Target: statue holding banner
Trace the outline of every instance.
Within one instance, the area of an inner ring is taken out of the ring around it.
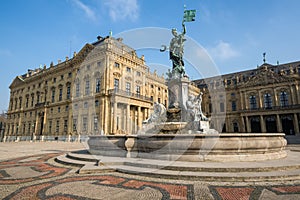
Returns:
[[[195,21],[195,14],[196,10],[184,10],[184,15],[182,23],[182,25],[183,31],[179,35],[175,27],[172,30],[172,35],[175,36],[171,39],[169,47],[169,57],[172,62],[172,74],[176,77],[181,77],[185,76],[185,71],[183,58],[184,52],[184,42],[187,40],[183,37],[186,33],[186,28],[184,23],[187,22]],[[164,45],[162,45],[163,49],[159,50],[162,52],[166,50],[168,48]]]

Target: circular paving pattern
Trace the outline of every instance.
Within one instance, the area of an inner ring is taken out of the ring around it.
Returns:
[[[6,185],[9,184],[17,184],[39,180],[54,177],[61,176],[65,174],[71,170],[67,168],[54,166],[46,162],[50,159],[57,156],[61,154],[52,154],[46,154],[22,157],[6,161],[0,162],[0,184]]]
[[[267,183],[258,185],[254,183],[245,184],[245,182],[237,183],[219,183],[217,184],[198,181],[186,181],[144,177],[114,173],[107,173],[87,175],[78,175],[70,168],[53,163],[53,158],[62,154],[54,153],[42,154],[18,158],[0,162],[0,199],[38,199],[48,199],[52,200],[57,199],[67,200],[74,199],[139,199],[147,200],[158,199],[203,199],[207,200],[212,199],[224,199],[228,200],[245,199],[277,200],[294,199],[300,199],[300,185],[299,181],[284,183]]]

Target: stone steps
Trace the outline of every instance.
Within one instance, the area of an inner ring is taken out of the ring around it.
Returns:
[[[60,163],[79,167],[78,173],[82,174],[112,172],[116,171],[118,172],[144,176],[156,177],[172,179],[179,179],[209,181],[224,181],[228,182],[235,181],[287,181],[300,180],[300,169],[299,152],[289,152],[288,157],[284,159],[258,162],[229,162],[225,163],[217,162],[193,162],[171,161],[157,160],[134,158],[107,157],[84,154],[70,153],[57,157],[56,161]]]
[[[203,172],[185,171],[157,169],[145,168],[122,165],[120,166],[112,166],[119,172],[144,176],[148,176],[161,178],[176,179],[196,180],[203,181],[222,181],[226,182],[237,181],[250,182],[255,181],[285,181],[300,180],[300,169],[284,171],[257,172],[240,172],[236,173],[224,172]]]

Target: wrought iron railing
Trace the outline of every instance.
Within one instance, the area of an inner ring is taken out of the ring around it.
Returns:
[[[150,97],[144,96],[139,94],[126,91],[118,89],[111,89],[110,91],[109,89],[109,94],[112,95],[118,95],[127,97],[131,98],[135,98],[148,101],[153,101]]]
[[[300,104],[296,104],[294,105],[278,106],[267,107],[259,108],[254,108],[242,109],[242,111],[265,111],[280,110],[295,109],[296,109],[300,108]]]

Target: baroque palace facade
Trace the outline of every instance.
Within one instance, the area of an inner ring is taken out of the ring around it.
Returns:
[[[260,66],[256,69],[223,75],[220,77],[213,77],[194,81],[204,94],[203,97],[202,107],[203,111],[208,117],[212,117],[212,125],[216,126],[220,125],[219,129],[223,132],[229,132],[268,133],[283,132],[288,135],[292,135],[299,134],[300,118],[300,62],[294,62],[278,65],[272,65],[265,63]]]
[[[2,141],[43,139],[48,140],[58,139],[63,140],[93,134],[135,134],[142,127],[142,121],[148,118],[151,114],[154,102],[159,102],[168,107],[168,90],[165,78],[151,71],[145,63],[144,56],[138,57],[134,49],[124,44],[121,38],[116,39],[108,36],[104,38],[98,36],[97,41],[91,44],[87,44],[76,54],[71,58],[66,57],[66,60],[55,65],[52,63],[47,67],[30,70],[25,74],[16,77],[10,86],[10,102],[5,122],[5,129],[2,134]],[[300,61],[278,65],[272,65],[265,63],[256,69],[228,74],[217,77],[213,77],[192,81],[189,87],[190,94],[196,95],[203,91],[202,109],[206,117],[211,117],[211,127],[223,132],[246,132],[250,133],[263,132],[283,132],[290,135],[299,134],[300,104]]]
[[[159,102],[167,106],[168,102],[168,92],[164,77],[158,75],[154,70],[153,74],[145,63],[144,56],[138,57],[135,50],[124,44],[121,38],[116,39],[108,36],[104,38],[98,36],[97,41],[91,44],[86,44],[77,55],[75,52],[72,59],[67,58],[64,62],[59,61],[57,65],[51,63],[49,67],[40,68],[35,70],[28,70],[28,73],[16,77],[10,86],[10,101],[7,116],[7,123],[5,133],[4,140],[29,140],[36,139],[42,136],[43,139],[59,139],[82,135],[95,134],[129,134],[136,133],[138,129],[142,126],[142,121],[149,117],[154,102]]]

